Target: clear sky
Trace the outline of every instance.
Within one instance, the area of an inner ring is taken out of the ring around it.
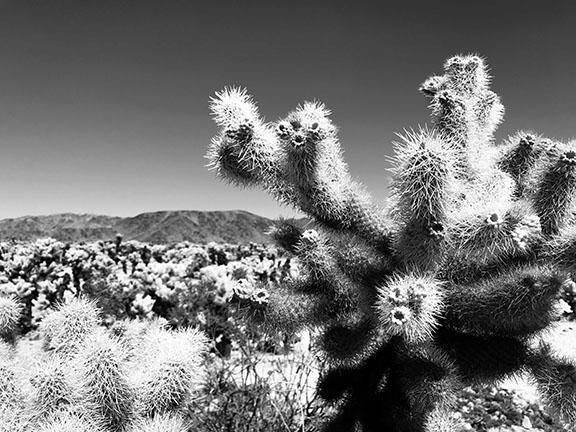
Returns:
[[[269,121],[282,116],[304,100],[321,99],[332,111],[351,172],[379,202],[385,201],[389,176],[387,158],[396,132],[428,123],[427,102],[416,89],[427,76],[441,72],[444,59],[458,53],[478,53],[486,58],[494,74],[493,89],[501,96],[507,112],[497,136],[499,140],[519,129],[529,129],[562,140],[576,136],[576,4],[573,0],[535,1],[498,0],[403,1],[269,0],[0,0],[0,218],[68,212],[129,216],[148,211],[186,209],[211,210],[242,209],[270,217],[293,215],[259,190],[241,190],[219,181],[205,166],[206,147],[217,130],[209,116],[208,101],[213,93],[227,85],[246,86]]]

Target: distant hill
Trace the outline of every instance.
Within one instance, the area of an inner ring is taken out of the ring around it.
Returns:
[[[121,233],[124,239],[163,244],[182,241],[205,243],[212,241],[236,244],[249,242],[268,243],[271,239],[264,233],[274,221],[245,211],[163,211],[147,213],[127,218],[86,214],[75,214],[69,213],[44,216],[30,216],[0,220],[0,240],[8,240],[13,238],[19,240],[33,240],[45,237],[50,237],[66,242],[94,241],[114,239],[117,233]]]

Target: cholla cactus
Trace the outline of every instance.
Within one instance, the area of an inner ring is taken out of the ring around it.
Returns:
[[[46,317],[41,322],[40,329],[47,347],[62,355],[71,355],[75,353],[87,337],[96,330],[100,322],[99,311],[94,301],[81,298],[75,298],[69,303],[60,304],[56,310]]]
[[[23,310],[23,306],[16,298],[8,296],[0,296],[0,343],[4,339],[11,340],[11,331],[13,331],[17,324]]]
[[[194,329],[171,331],[165,329],[165,320],[119,322],[109,330],[100,325],[99,312],[92,302],[76,299],[60,306],[42,324],[41,328],[45,341],[34,354],[36,365],[30,368],[31,358],[26,358],[24,364],[20,366],[19,350],[0,340],[0,431],[21,432],[35,431],[46,432],[88,431],[93,432],[161,431],[182,432],[188,430],[185,415],[191,396],[201,388],[204,375],[202,356],[207,346],[206,337]]]
[[[142,411],[144,415],[150,417],[178,411],[183,408],[198,388],[203,378],[203,370],[201,365],[203,350],[207,342],[205,336],[193,329],[174,331],[158,328],[150,332],[145,342],[146,356],[139,361],[143,368],[138,392]]]
[[[11,425],[14,430],[18,430],[16,426],[17,422],[14,418],[14,413],[19,411],[22,407],[24,396],[21,391],[14,368],[15,362],[13,358],[14,352],[13,346],[9,343],[0,338],[0,432],[5,428],[9,430],[7,425]],[[8,334],[15,326],[22,310],[22,305],[13,297],[0,296],[0,335],[9,339]]]
[[[213,140],[207,156],[218,177],[237,185],[262,187],[280,201],[309,214],[316,229],[305,231],[287,221],[280,221],[270,234],[277,244],[299,257],[301,274],[269,292],[265,302],[252,302],[251,318],[268,327],[295,331],[306,325],[323,329],[319,342],[331,366],[320,382],[320,392],[328,401],[340,402],[338,414],[327,424],[325,431],[415,431],[438,432],[463,428],[451,413],[455,404],[451,396],[463,384],[494,381],[529,368],[555,411],[569,422],[576,418],[574,362],[556,359],[547,351],[534,349],[533,341],[555,318],[556,298],[568,271],[576,269],[576,220],[573,215],[576,192],[576,142],[560,143],[523,131],[497,146],[492,137],[505,112],[498,96],[490,88],[490,78],[484,59],[474,55],[458,56],[446,60],[443,75],[431,77],[419,88],[430,102],[433,126],[401,135],[392,160],[394,166],[388,209],[379,209],[348,173],[329,110],[319,102],[307,102],[277,122],[265,123],[247,91],[229,87],[213,97],[210,108],[221,131]],[[238,295],[258,289],[242,287]]]
[[[37,421],[50,416],[55,412],[67,407],[77,402],[70,380],[66,370],[67,366],[60,357],[54,357],[40,363],[35,374],[29,379],[33,387],[30,404],[32,411],[31,417]]]
[[[113,432],[122,432],[128,429],[134,415],[135,392],[128,379],[128,368],[125,361],[126,355],[121,344],[114,338],[102,332],[97,332],[90,336],[89,340],[85,340],[76,360],[79,373],[81,395],[88,409],[96,413],[96,418],[101,418],[107,429]]]

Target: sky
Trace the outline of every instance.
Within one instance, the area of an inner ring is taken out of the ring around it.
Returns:
[[[385,203],[389,181],[388,162],[396,132],[430,123],[426,99],[416,90],[428,76],[442,73],[443,60],[455,54],[477,53],[486,58],[494,77],[493,86],[506,108],[505,121],[496,134],[497,142],[518,130],[530,130],[565,141],[576,136],[576,34],[574,27],[576,4],[573,0],[537,1],[425,1],[250,0],[0,0],[0,219],[68,212],[128,216],[159,210],[245,210],[267,217],[298,215],[292,208],[282,207],[260,190],[238,189],[219,180],[206,166],[205,151],[217,130],[208,109],[210,96],[227,85],[245,86],[268,121],[280,118],[305,100],[321,100],[332,110],[332,119],[340,127],[340,139],[352,176],[364,184],[377,203]]]

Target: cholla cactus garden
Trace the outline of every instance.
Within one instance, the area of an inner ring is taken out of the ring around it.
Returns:
[[[444,74],[427,79],[419,90],[427,97],[432,114],[432,127],[405,133],[395,145],[389,206],[381,210],[348,172],[329,109],[319,102],[306,102],[278,122],[264,123],[253,100],[243,89],[229,88],[217,93],[210,105],[220,132],[212,141],[207,157],[219,177],[237,186],[260,186],[281,202],[302,210],[314,221],[315,229],[304,231],[289,221],[279,221],[270,233],[277,244],[294,253],[303,269],[300,276],[271,291],[265,302],[252,302],[251,318],[270,328],[294,330],[307,326],[321,329],[320,346],[330,364],[318,385],[323,398],[338,405],[337,414],[326,424],[325,431],[455,431],[463,427],[453,413],[457,388],[470,383],[489,383],[521,371],[529,371],[550,408],[568,425],[576,425],[576,368],[573,362],[555,355],[538,337],[554,320],[557,294],[576,260],[576,229],[572,211],[576,185],[576,142],[563,143],[523,131],[496,146],[493,135],[505,112],[498,95],[490,90],[490,79],[484,59],[474,55],[451,57],[444,65]]]

